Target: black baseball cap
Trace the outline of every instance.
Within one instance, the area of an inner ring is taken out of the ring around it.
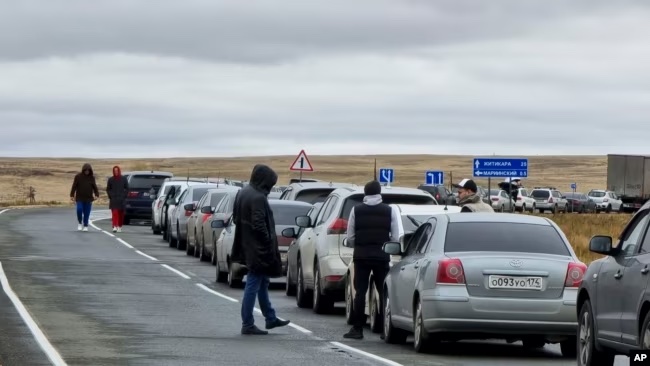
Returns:
[[[454,187],[467,189],[471,191],[476,192],[478,191],[478,188],[476,184],[473,180],[469,179],[463,179],[463,180],[458,183],[459,184],[454,184]]]

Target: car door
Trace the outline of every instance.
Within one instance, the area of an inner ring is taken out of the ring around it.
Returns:
[[[648,210],[635,216],[632,222],[624,229],[617,247],[620,251],[616,256],[608,256],[603,262],[597,277],[596,305],[595,312],[597,327],[597,337],[618,342],[622,341],[622,336],[621,319],[624,305],[624,301],[629,301],[625,296],[624,287],[622,279],[625,277],[626,263],[630,254],[636,250],[637,244],[645,231],[648,221]]]
[[[413,315],[413,296],[415,289],[415,283],[420,262],[424,256],[424,251],[434,229],[434,224],[430,222],[426,222],[417,229],[407,246],[402,260],[394,265],[399,268],[396,279],[391,283],[394,287],[392,293],[396,295],[390,299],[395,305],[399,315],[411,319]],[[434,219],[430,220],[435,223]]]
[[[303,236],[306,240],[303,242],[301,238],[300,252],[304,283],[306,287],[311,289],[313,286],[313,280],[314,270],[313,266],[314,262],[313,258],[316,256],[316,247],[323,231],[323,227],[327,216],[331,213],[333,205],[333,196],[329,196],[324,204],[311,228],[306,228]]]
[[[610,201],[612,205],[612,210],[617,211],[619,211],[621,207],[622,203],[622,202],[616,194],[615,192],[609,192]]]
[[[621,301],[622,305],[621,324],[622,342],[635,346],[639,344],[639,332],[640,334],[638,314],[642,304],[647,295],[646,290],[650,276],[650,235],[648,222],[650,218],[646,210],[645,221],[646,223],[637,240],[636,246],[630,241],[627,247],[622,250],[626,256],[625,269],[623,276],[620,280],[625,301]]]

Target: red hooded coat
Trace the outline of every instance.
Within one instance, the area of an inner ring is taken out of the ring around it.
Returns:
[[[125,201],[127,197],[128,191],[128,183],[126,177],[122,176],[120,166],[113,166],[113,176],[108,179],[106,191],[109,198],[109,209],[118,209],[125,210]]]

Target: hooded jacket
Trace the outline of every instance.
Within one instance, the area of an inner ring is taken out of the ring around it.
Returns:
[[[278,175],[267,165],[257,164],[253,169],[250,180],[249,185],[241,189],[237,194],[233,208],[233,221],[236,226],[231,256],[233,262],[246,265],[249,272],[270,277],[282,277],[282,265],[275,228],[275,221],[268,200],[268,196],[272,188],[277,183]]]
[[[473,194],[463,198],[459,202],[459,206],[461,206],[461,212],[495,212],[491,205],[485,203],[478,194]]]
[[[99,192],[96,183],[96,181],[92,167],[89,163],[85,163],[82,168],[81,172],[75,175],[72,185],[70,193],[70,197],[75,199],[76,202],[82,202],[86,203],[95,201],[93,196],[99,196]],[[86,170],[90,170],[90,174],[86,175],[82,172]]]
[[[109,200],[109,209],[125,210],[125,201],[127,196],[128,190],[128,182],[126,177],[122,176],[120,166],[113,166],[113,176],[108,179],[106,190]]]

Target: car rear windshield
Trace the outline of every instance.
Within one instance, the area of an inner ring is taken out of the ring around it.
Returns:
[[[382,194],[382,202],[386,204],[401,204],[424,205],[434,205],[437,203],[432,196],[423,195],[395,194]],[[359,194],[350,196],[346,199],[342,211],[341,218],[348,219],[351,211],[353,207],[363,202],[363,195]]]
[[[595,197],[603,197],[605,196],[605,192],[602,192],[594,191],[590,193],[590,196]]]
[[[568,193],[564,193],[564,196],[568,199],[582,199],[581,194]]]
[[[227,192],[218,192],[216,193],[212,193],[211,197],[210,198],[210,206],[212,207],[216,207],[227,194]]]
[[[311,208],[310,206],[306,206],[300,205],[301,206],[287,205],[273,205],[271,202],[271,209],[273,213],[274,220],[276,225],[291,225],[296,226],[296,217],[306,215]]]
[[[128,183],[129,185],[129,189],[145,189],[150,190],[153,186],[158,188],[163,184],[165,179],[170,177],[169,176],[159,175],[151,174],[153,175],[132,175]]]
[[[570,252],[559,234],[554,227],[545,225],[514,223],[484,222],[459,222],[449,224],[448,226],[445,244],[445,252],[472,252],[476,251],[499,252],[538,253],[569,256]]]
[[[550,196],[550,192],[545,190],[533,190],[530,195],[531,197],[536,198],[549,198]]]
[[[321,188],[317,189],[304,189],[298,192],[294,200],[299,201],[305,202],[313,204],[319,202],[324,202],[332,191],[335,189],[333,188]]]

